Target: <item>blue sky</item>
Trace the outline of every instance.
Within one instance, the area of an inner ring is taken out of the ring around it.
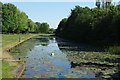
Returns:
[[[13,4],[15,4],[20,10],[25,12],[27,14],[29,18],[36,22],[36,21],[39,22],[45,22],[49,23],[49,25],[53,28],[57,28],[57,26],[61,20],[62,19],[69,16],[71,11],[71,9],[73,9],[75,5],[86,6],[84,5],[88,6],[87,5],[90,7],[94,7],[94,3],[92,2],[86,3],[78,2],[80,3],[76,2],[13,2]]]
[[[94,7],[95,7],[95,1],[93,2],[9,2],[12,3],[17,6],[17,7],[20,11],[24,11],[28,16],[28,17],[34,21],[35,22],[42,22],[40,23],[45,22],[46,22],[51,26],[49,27],[56,28],[57,28],[57,26],[62,19],[68,17],[70,15],[71,9],[72,9],[76,6],[74,5],[78,5],[83,7],[87,6],[91,8]]]

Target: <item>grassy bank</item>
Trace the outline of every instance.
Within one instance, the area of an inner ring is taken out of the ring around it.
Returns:
[[[3,51],[0,51],[2,53],[1,54],[0,58],[2,58],[5,59],[3,58],[8,59],[14,59],[12,55],[8,52],[6,51],[9,49],[21,43],[30,38],[34,36],[40,35],[41,34],[0,34],[1,35],[2,35],[2,47],[0,47],[0,50],[1,50]],[[20,63],[16,62],[12,62],[3,60],[2,63],[2,70],[3,74],[2,72],[2,78],[12,78],[14,76],[13,71],[18,65]]]
[[[6,61],[2,61],[2,78],[13,78],[14,76],[14,72],[11,70],[14,70],[18,64],[11,62]]]
[[[3,51],[4,50],[9,48],[17,44],[18,43],[23,41],[33,36],[39,35],[37,34],[2,34],[2,44],[3,42],[2,47]]]
[[[2,56],[1,54],[0,58],[12,58],[12,56],[8,54],[7,53],[7,49],[8,51],[11,47],[12,48],[17,45],[32,37],[37,35],[39,34],[2,34],[2,54],[1,52]],[[4,54],[5,53],[7,54]]]
[[[2,76],[2,60],[0,60],[0,80],[1,80]]]

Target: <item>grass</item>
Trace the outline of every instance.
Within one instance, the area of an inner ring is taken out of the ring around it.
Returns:
[[[15,44],[19,43],[19,38],[20,36],[20,41],[26,40],[28,38],[36,35],[38,34],[19,34],[21,35],[17,34],[2,34],[2,46],[3,50],[15,45]]]
[[[6,55],[6,54],[5,54],[4,53],[2,54],[2,51],[4,51],[5,53],[8,53],[5,51],[13,47],[23,41],[29,38],[40,34],[0,34],[0,35],[2,35],[2,49],[1,49],[1,47],[0,47],[0,58],[11,58],[11,56],[9,54]],[[20,36],[20,42],[19,42],[19,36]],[[3,50],[1,51],[1,50]],[[2,56],[3,56],[3,57]]]
[[[0,60],[0,80],[1,80],[2,76],[2,60]]]
[[[12,77],[12,73],[11,75],[12,71],[11,73],[12,67],[11,68],[10,63],[6,61],[3,61],[2,64],[2,78],[11,78]]]
[[[4,56],[8,58],[11,58],[9,57],[13,55],[7,54],[5,53],[7,53],[6,50],[12,48],[10,47],[14,47],[14,46],[23,41],[26,40],[31,37],[39,35],[40,34],[0,34],[1,37],[2,35],[2,47],[0,47],[0,52],[3,54],[0,54],[1,55],[3,56],[0,56],[0,58],[3,58]],[[3,71],[2,76],[4,78],[12,78],[14,74],[13,73],[12,71],[17,67],[18,63],[16,62],[14,62],[2,61],[2,66],[0,68],[2,67],[2,73]],[[20,42],[19,41],[19,35],[20,37]],[[4,53],[1,52],[4,51]]]
[[[16,66],[17,68],[17,64],[12,62],[4,61],[2,61],[2,78],[12,78],[14,75],[13,71]]]

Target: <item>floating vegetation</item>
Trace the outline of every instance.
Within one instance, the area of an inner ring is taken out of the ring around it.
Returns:
[[[73,42],[65,41],[62,39],[56,39],[55,37],[43,36],[42,37],[42,41],[39,35],[36,39],[35,37],[18,46],[16,49],[24,48],[24,45],[26,49],[20,50],[20,53],[12,53],[14,54],[20,58],[23,59],[24,57],[26,67],[23,77],[32,78],[32,77],[37,78],[98,78],[100,77],[105,78],[109,78],[114,77],[114,74],[119,73],[120,59],[120,55],[109,54],[109,53],[102,51],[102,49],[95,48],[97,49],[95,50],[89,46],[86,49],[86,45],[81,44],[83,45],[74,44]],[[55,53],[54,57],[49,55],[54,52]],[[29,45],[33,44],[32,45],[32,46]],[[41,45],[44,44],[46,45]],[[18,51],[13,51],[16,52]],[[45,37],[45,41],[44,39]],[[100,49],[100,53],[99,51]],[[53,38],[55,39],[52,39]]]

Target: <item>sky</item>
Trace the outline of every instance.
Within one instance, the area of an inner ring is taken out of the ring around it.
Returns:
[[[54,2],[50,1],[52,2],[48,2],[46,0],[43,1],[46,1],[46,2],[42,2],[43,0],[41,1],[36,1],[32,2],[28,1],[30,2],[25,1],[27,2],[16,2],[11,0],[11,2],[9,1],[4,2],[7,3],[9,2],[15,5],[20,11],[24,11],[28,16],[29,18],[35,22],[41,22],[39,23],[46,22],[51,26],[49,27],[54,28],[56,29],[59,23],[63,18],[67,18],[70,14],[71,13],[71,9],[72,9],[77,5],[82,6],[80,7],[84,7],[86,6],[91,8],[95,7],[95,1],[90,0],[92,1],[90,2],[81,2],[84,0],[82,0],[79,2],[66,2],[68,1],[64,2]],[[119,1],[117,0],[113,0],[117,2]]]

